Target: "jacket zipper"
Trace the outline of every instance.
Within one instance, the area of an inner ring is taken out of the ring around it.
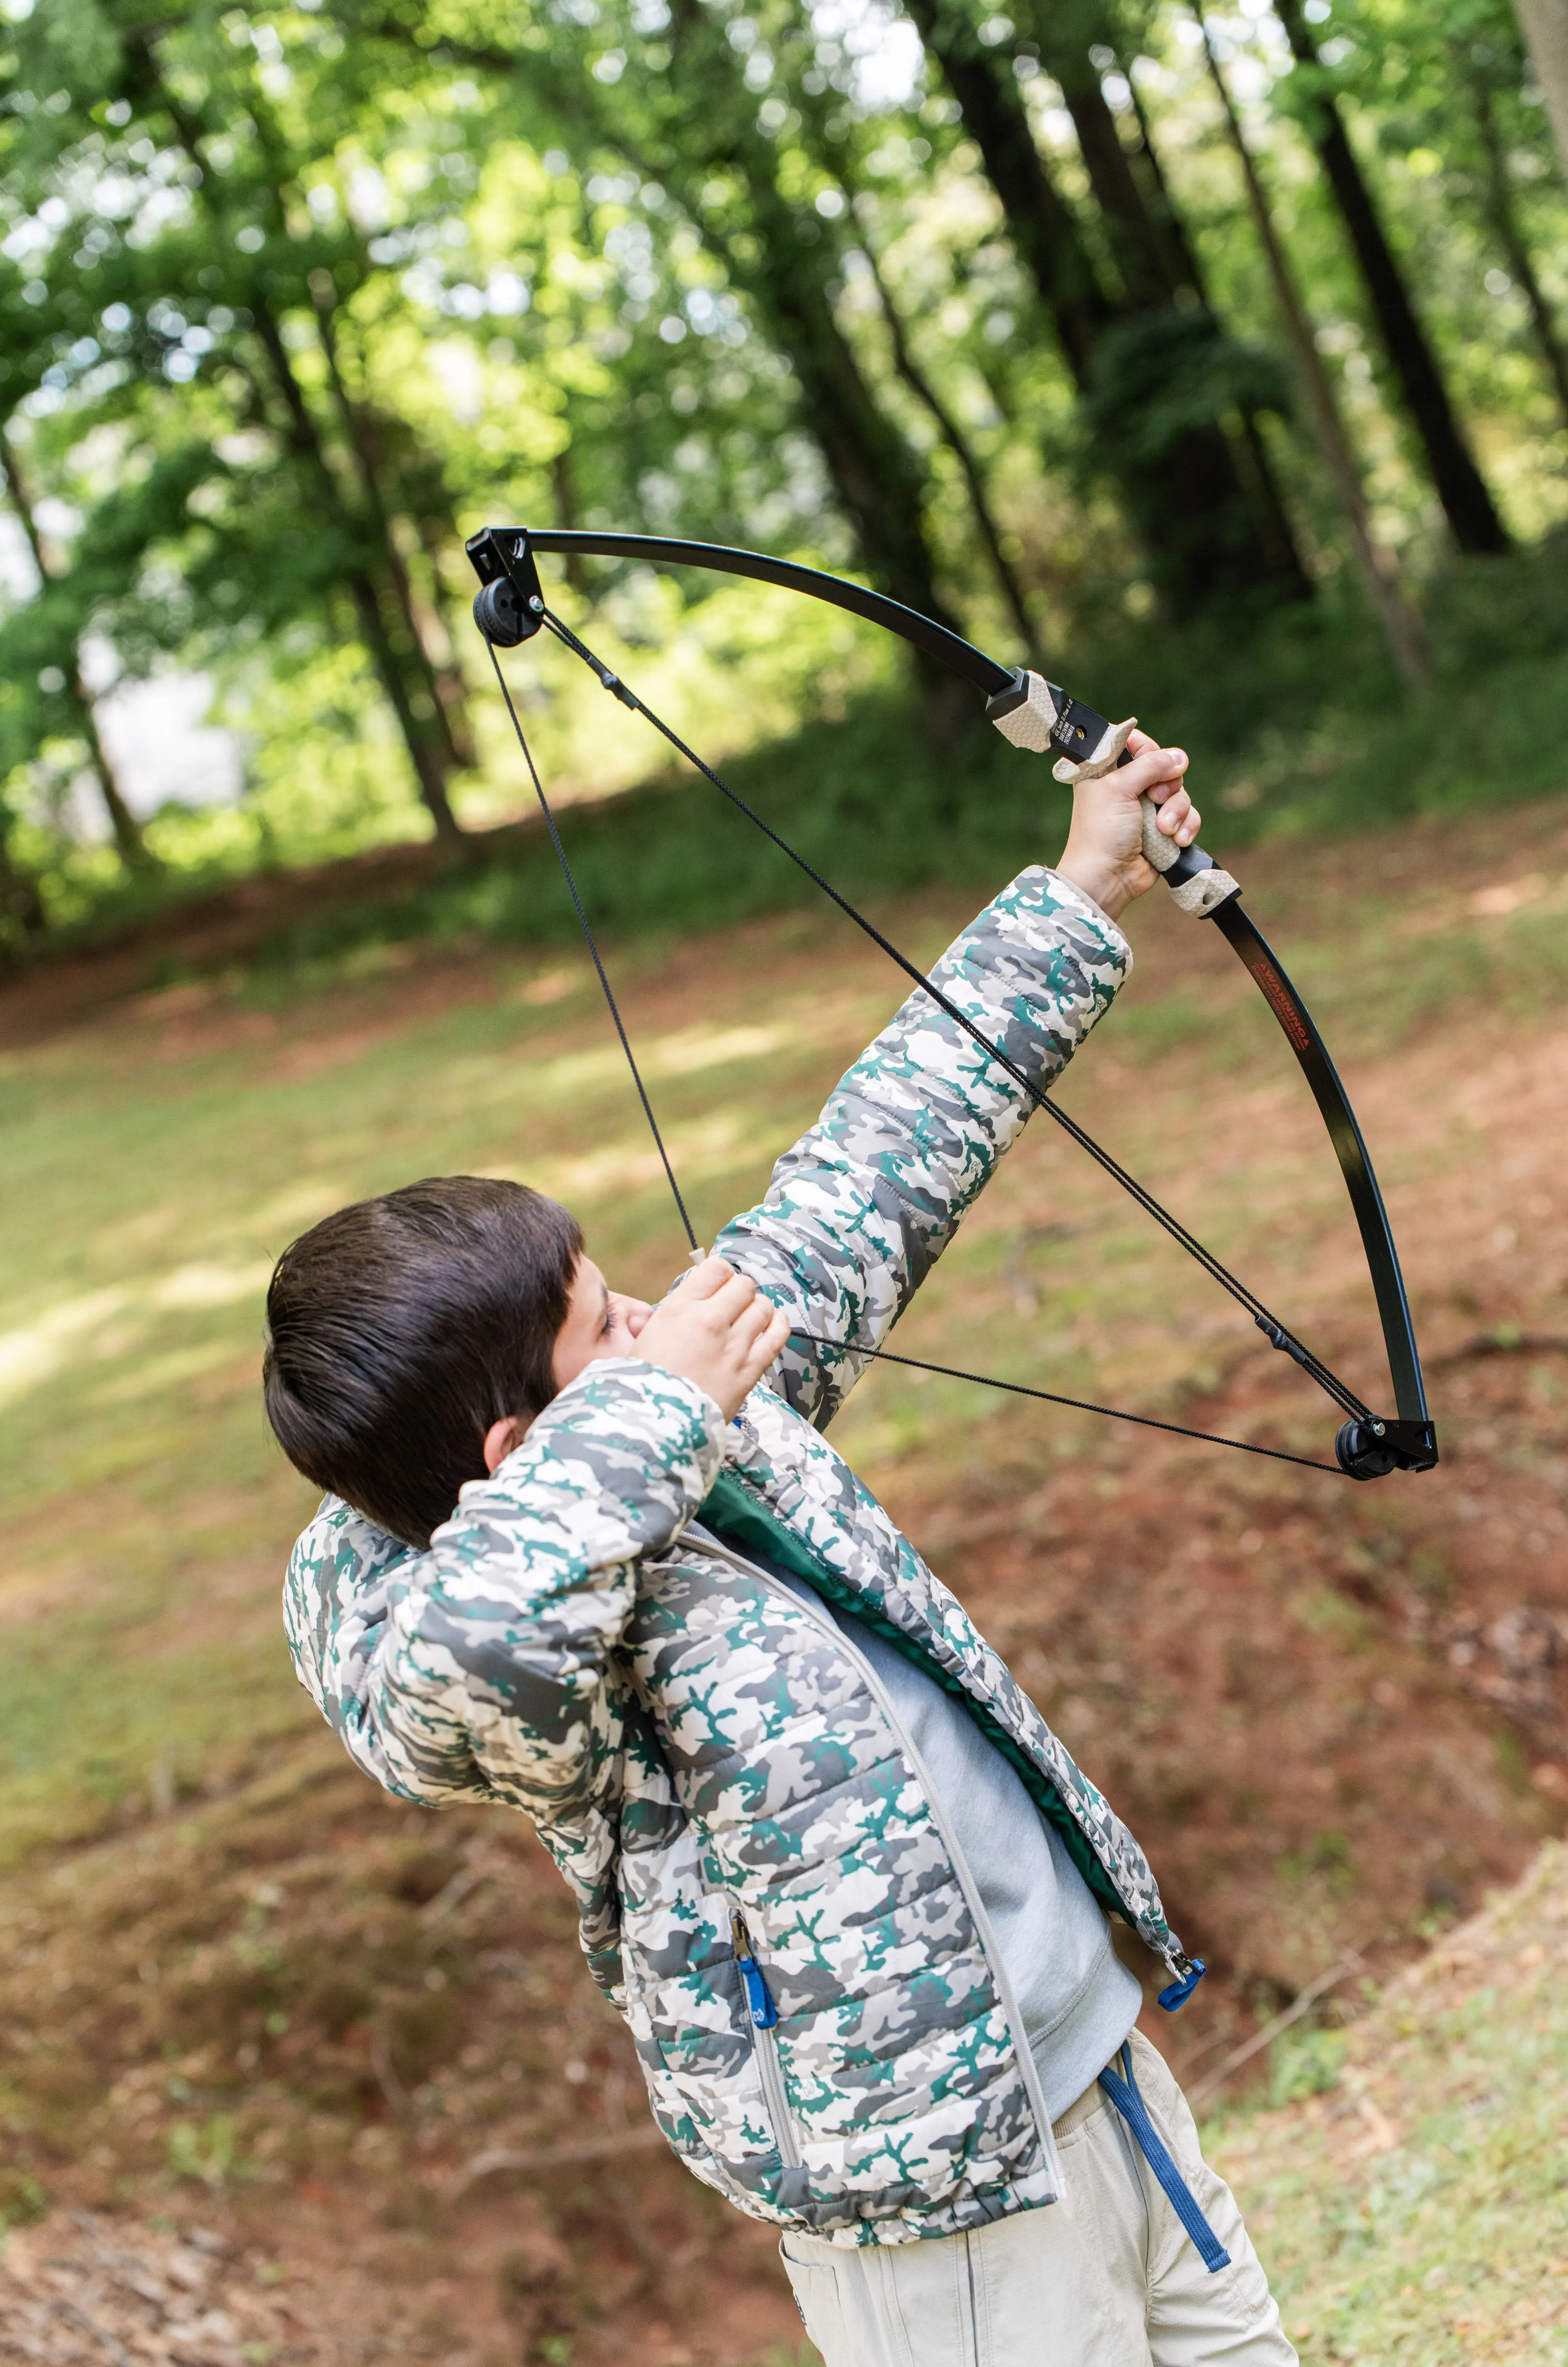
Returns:
[[[802,2165],[785,2091],[776,2040],[777,2009],[756,1958],[749,1929],[739,1909],[732,1908],[730,1918],[732,1944],[746,1999],[752,2032],[753,2049],[781,2161],[785,2169],[799,2169]]]
[[[746,1561],[698,1523],[691,1523],[701,1543],[798,1607],[848,1652],[875,1697],[921,1785],[933,1819],[946,1847],[970,1910],[1006,2015],[1021,2072],[1034,2116],[1048,2172],[1058,2195],[1063,2188],[1060,2161],[1040,2078],[990,1921],[956,1836],[938,1798],[924,1763],[872,1665],[834,1621],[826,1605],[814,1596],[799,1597],[758,1565]]]

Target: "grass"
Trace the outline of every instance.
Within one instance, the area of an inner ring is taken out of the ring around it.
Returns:
[[[9,1931],[0,2025],[22,2034],[0,2088],[15,2166],[0,2206],[17,2219],[87,2191],[102,2204],[240,2210],[325,2179],[436,2251],[449,2240],[429,2178],[488,2141],[553,2143],[621,2077],[618,2038],[578,1969],[563,1892],[514,1834],[447,1919],[424,1910],[496,1841],[481,1816],[428,1818],[379,1799],[337,1755],[288,1672],[276,1607],[283,1556],[312,1501],[265,1437],[257,1392],[262,1290],[277,1249],[318,1213],[422,1172],[522,1172],[578,1207],[603,1263],[651,1294],[682,1261],[666,1191],[581,957],[489,942],[404,957],[369,941],[164,991],[0,1058],[0,1508],[8,1545],[0,1583],[0,1917]],[[1534,1506],[1499,1549],[1548,1600],[1561,1438],[1561,1367],[1499,1355],[1479,1370],[1516,1394],[1479,1403],[1429,1491],[1386,1495],[1191,1460],[1152,1466],[1118,1433],[891,1370],[868,1380],[834,1435],[952,1577],[1220,1939],[1231,1988],[1194,2015],[1268,2012],[1372,1916],[1394,1954],[1421,1931],[1429,1843],[1468,1896],[1490,1866],[1521,1863],[1546,1817],[1529,1750],[1462,1692],[1414,1620],[1466,1600],[1462,1541]],[[1557,1204],[1530,1217],[1522,1152],[1553,1155],[1550,1112],[1494,1150],[1471,1106],[1488,1059],[1550,1054],[1568,957],[1568,803],[1547,800],[1296,855],[1263,847],[1247,871],[1256,904],[1348,1069],[1412,1268],[1424,1338],[1561,1331]],[[1556,2256],[1537,2118],[1565,2036],[1543,1971],[1517,1981],[1504,1964],[1495,2005],[1442,1992],[1427,2039],[1393,2022],[1307,2033],[1274,2066],[1284,2120],[1231,2119],[1218,2140],[1318,2360],[1506,2359],[1445,2318],[1535,2300],[1480,2271]],[[1062,1098],[1239,1271],[1375,1376],[1338,1174],[1269,1017],[1219,944],[1150,900],[1136,915],[1139,973]],[[909,1352],[1321,1451],[1325,1426],[1310,1397],[1209,1300],[1203,1281],[1036,1126],[923,1294]],[[613,941],[615,975],[701,1235],[745,1203],[899,991],[832,915],[764,915],[730,939]],[[709,2201],[671,2169],[649,2222],[776,2283],[764,2247],[689,2217]],[[917,958],[934,956],[973,900],[953,884],[876,907]],[[600,2271],[588,2191],[558,2200],[584,2326]],[[1397,1717],[1435,1738],[1427,1763],[1354,1753]],[[1503,1215],[1524,1232],[1518,1288],[1496,1281],[1485,1240]],[[1036,1507],[1042,1551],[994,1573],[983,1540],[1016,1532]],[[1361,2081],[1401,2145],[1360,2157]],[[1397,2110],[1379,2084],[1384,2054],[1417,2086]]]
[[[1209,844],[1224,853],[1272,838],[1341,836],[1413,818],[1507,806],[1560,786],[1560,722],[1568,697],[1568,606],[1561,535],[1505,559],[1454,561],[1427,587],[1433,686],[1414,696],[1402,691],[1367,620],[1343,589],[1326,589],[1312,607],[1171,626],[1111,616],[1081,624],[1048,663],[1081,696],[1108,714],[1132,712],[1190,752]],[[957,755],[934,746],[906,694],[873,684],[848,690],[825,712],[728,760],[726,776],[809,860],[854,898],[903,893],[942,881],[976,885],[1016,866],[1066,813],[1065,793],[977,720]],[[809,902],[818,891],[713,790],[678,765],[637,788],[569,812],[564,832],[594,922],[609,933],[669,940]],[[415,939],[569,943],[576,927],[548,844],[532,830],[392,891],[352,883],[331,918],[277,926],[262,952],[264,969],[316,976],[375,948]],[[99,936],[230,879],[257,858],[251,836],[212,817],[169,810],[152,832],[168,871],[129,879],[100,855],[66,861],[58,895],[62,944]],[[268,866],[331,859],[350,844],[340,816],[330,840],[300,835],[308,802],[294,799],[295,825],[263,834]],[[423,836],[426,823],[412,803],[397,829],[381,800],[366,837]],[[188,973],[176,949],[152,974],[167,980]],[[527,649],[509,663],[519,682],[532,679]],[[645,762],[656,768],[665,753],[649,733]],[[476,696],[494,703],[488,674]],[[525,781],[519,810],[534,814]]]
[[[1506,806],[1559,787],[1561,719],[1568,702],[1568,654],[1559,646],[1470,656],[1471,634],[1451,633],[1438,689],[1407,701],[1393,695],[1373,669],[1348,681],[1344,635],[1279,626],[1275,648],[1255,649],[1245,678],[1229,652],[1193,634],[1164,646],[1105,647],[1082,686],[1108,712],[1140,711],[1192,756],[1190,777],[1208,812],[1205,843],[1227,855],[1271,837],[1339,838],[1403,820]],[[1065,827],[1067,793],[998,738],[976,725],[957,760],[934,748],[907,704],[886,693],[865,693],[840,719],[819,719],[729,763],[725,776],[809,862],[854,900],[906,893],[939,881],[982,885],[1027,859],[1041,836]],[[562,834],[595,927],[621,936],[671,937],[813,902],[817,888],[709,786],[684,776],[566,815]],[[272,969],[338,960],[354,948],[415,938],[570,943],[577,926],[552,852],[540,837],[489,863],[337,917],[279,932],[263,957]]]
[[[159,1781],[190,1784],[302,1720],[306,1711],[276,1643],[277,1553],[311,1500],[265,1435],[256,1388],[262,1293],[282,1243],[328,1207],[420,1172],[516,1167],[568,1194],[592,1220],[604,1254],[654,1289],[678,1259],[616,1061],[581,981],[548,1005],[524,1002],[537,963],[465,981],[456,1007],[389,1022],[372,980],[339,1033],[333,1005],[293,997],[282,1014],[220,997],[186,1044],[171,1010],[133,1029],[72,1037],[0,1061],[8,1227],[0,1256],[0,1515],[6,1523],[10,1638],[0,1670],[0,1825],[10,1851],[99,1829],[121,1799]],[[769,1166],[776,1127],[805,1120],[822,1071],[821,1030],[784,1025],[756,983],[737,999],[752,1030],[677,1028],[644,1047],[705,1224],[756,1188]],[[635,1009],[646,970],[627,973]]]
[[[522,1172],[581,1210],[600,1260],[652,1293],[680,1259],[664,1186],[583,963],[498,955],[465,969],[448,1007],[435,991],[387,1006],[396,977],[283,973],[153,997],[134,1021],[0,1057],[7,1226],[0,1254],[0,1512],[8,1531],[11,1637],[0,1670],[0,1844],[12,1852],[91,1830],[153,1783],[182,1784],[298,1726],[305,1713],[276,1647],[273,1603],[262,1582],[310,1500],[265,1437],[256,1393],[261,1297],[271,1261],[290,1236],[329,1208],[423,1172]],[[834,920],[768,923],[705,1020],[706,991],[660,946],[622,948],[615,961],[647,1070],[703,1236],[761,1189],[776,1149],[813,1116],[826,1084],[897,998],[878,964],[862,964]],[[1182,1325],[1201,1326],[1201,1289],[1089,1172],[1053,1160],[1042,1217],[1024,1167],[1010,1172],[921,1301],[924,1340],[940,1360],[972,1362],[964,1306],[1006,1308],[1021,1288],[1050,1292],[1055,1327],[1043,1339],[1009,1324],[989,1350],[999,1372],[1080,1394],[1130,1387],[1158,1410],[1193,1363]],[[1550,999],[1568,968],[1568,943],[1554,892],[1482,923],[1458,914],[1423,937],[1392,936],[1400,899],[1360,883],[1350,909],[1337,900],[1332,944],[1291,932],[1291,959],[1337,1050],[1381,1053],[1477,1001],[1506,1013]],[[1271,1022],[1243,980],[1216,959],[1165,989],[1142,975],[1116,1016],[1116,1059],[1151,1076],[1179,1059],[1182,1099],[1280,1064]],[[884,1375],[846,1417],[846,1444],[873,1472],[935,1446],[954,1471],[998,1422],[996,1402],[962,1386]],[[1283,1205],[1334,1210],[1339,1188],[1330,1157],[1271,1165],[1266,1148],[1210,1183],[1199,1229],[1232,1263],[1293,1257]],[[1166,1122],[1134,1093],[1112,1096],[1117,1147],[1157,1188]],[[965,910],[953,896],[905,909],[897,927],[921,958],[932,955]]]
[[[1304,2099],[1284,2111],[1223,2121],[1206,2134],[1206,2149],[1236,2188],[1305,2367],[1394,2367],[1406,2360],[1432,2367],[1568,2361],[1568,2007],[1560,1973],[1568,1935],[1568,1853],[1551,1844],[1523,1884],[1441,1944],[1346,2035]]]

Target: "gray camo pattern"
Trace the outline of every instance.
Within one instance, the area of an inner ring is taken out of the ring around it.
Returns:
[[[1028,1118],[1028,1097],[919,991],[840,1082],[818,1123],[779,1162],[762,1204],[735,1219],[715,1245],[823,1345],[795,1340],[731,1425],[697,1387],[635,1359],[594,1363],[558,1396],[491,1480],[470,1484],[427,1553],[412,1551],[331,1497],[295,1546],[285,1587],[286,1625],[298,1675],[358,1764],[394,1794],[423,1803],[496,1800],[529,1815],[575,1894],[590,1969],[630,2024],[658,2123],[694,2171],[752,2215],[855,2247],[951,2234],[1054,2199],[1053,2168],[996,1979],[922,1787],[858,1667],[796,1601],[690,1530],[723,1466],[807,1546],[833,1589],[964,1697],[1056,1815],[1075,1827],[1088,1869],[1170,1970],[1186,1967],[1142,1851],[942,1584],[821,1433]],[[1055,1077],[1111,1001],[1132,961],[1121,934],[1065,880],[1027,870],[955,941],[935,980],[1039,1088]],[[779,2012],[776,2033],[752,2032],[731,1947],[730,1910],[742,1911]],[[759,2049],[774,2048],[788,2126],[773,2125]]]

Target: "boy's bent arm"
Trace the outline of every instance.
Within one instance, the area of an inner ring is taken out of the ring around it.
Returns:
[[[1032,1111],[1028,1095],[921,989],[916,991],[840,1083],[816,1125],[778,1162],[764,1201],[727,1226],[714,1247],[789,1311],[808,1339],[792,1339],[777,1369],[791,1404],[824,1427],[863,1367],[865,1352],[879,1346]],[[1042,1093],[1107,1009],[1132,966],[1131,950],[1118,927],[1078,889],[1056,873],[1037,866],[1022,873],[958,938],[931,973],[933,981]]]
[[[713,1482],[722,1456],[721,1410],[694,1385],[638,1361],[596,1362],[555,1399],[491,1478],[465,1486],[457,1509],[423,1553],[401,1547],[332,1498],[296,1546],[286,1588],[286,1622],[298,1674],[358,1763],[390,1791],[429,1803],[500,1796],[547,1825],[581,1808],[590,1797],[608,1730],[609,1665],[634,1603],[636,1562],[677,1537]]]

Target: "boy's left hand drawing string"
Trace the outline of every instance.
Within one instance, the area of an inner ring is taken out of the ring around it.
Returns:
[[[645,719],[768,838],[1042,1109],[1243,1308],[1269,1340],[1315,1381],[1342,1414],[1334,1463],[879,1349],[861,1354],[1342,1477],[1364,1479],[1434,1466],[1438,1455],[1397,1257],[1359,1128],[1318,1032],[1270,950],[1240,910],[1240,888],[1200,846],[1182,846],[1158,830],[1152,803],[1144,799],[1143,855],[1187,912],[1217,920],[1273,1009],[1313,1088],[1346,1175],[1375,1286],[1398,1406],[1398,1418],[1383,1421],[1096,1140],[1031,1081],[898,947],[794,848],[548,607],[539,584],[529,541],[632,547],[785,581],[858,610],[936,650],[978,683],[996,680],[987,713],[1015,746],[1056,756],[1055,777],[1066,782],[1092,781],[1130,762],[1131,724],[1113,725],[1033,674],[1006,671],[941,628],[862,588],[755,555],[626,537],[529,537],[489,528],[468,546],[483,582],[474,609],[604,998],[695,1263],[703,1254],[548,800],[497,655],[544,629],[579,657],[618,700]]]

